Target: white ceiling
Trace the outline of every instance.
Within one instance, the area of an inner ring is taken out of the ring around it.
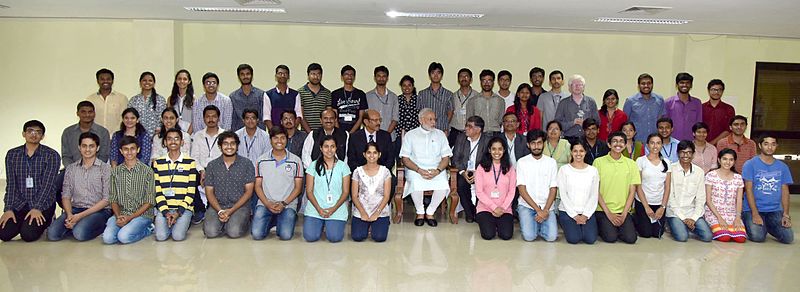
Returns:
[[[266,5],[261,7],[279,7],[287,9],[285,14],[191,12],[184,10],[183,6],[226,7],[242,7],[234,0],[0,0],[0,4],[11,8],[0,9],[0,17],[146,19],[160,19],[202,21],[237,21],[260,22],[403,26],[451,27],[475,29],[528,30],[545,29],[568,30],[712,34],[800,38],[800,1],[796,0],[571,0],[552,1],[530,0],[343,0],[282,0],[282,4],[275,6]],[[412,12],[453,12],[486,14],[482,19],[392,19],[383,14],[389,10]],[[637,17],[692,20],[690,24],[680,25],[616,24],[592,22],[597,17]],[[622,14],[617,12],[634,5],[647,6],[665,6],[674,8],[654,15],[642,14]]]

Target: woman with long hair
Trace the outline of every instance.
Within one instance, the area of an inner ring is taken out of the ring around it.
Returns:
[[[389,204],[391,193],[391,173],[387,167],[377,164],[382,154],[376,142],[369,142],[363,154],[366,160],[366,164],[356,168],[352,175],[351,192],[353,205],[352,209],[353,215],[351,229],[351,236],[354,241],[364,241],[370,235],[375,242],[383,242],[387,240],[390,222],[389,218],[391,211]]]
[[[624,111],[618,108],[619,102],[619,95],[615,89],[607,89],[603,96],[603,104],[599,110],[600,124],[598,138],[603,141],[607,140],[609,134],[613,132],[620,131],[622,128],[622,124],[626,122],[628,118]]]
[[[584,161],[587,152],[582,143],[576,143],[571,145],[570,149],[571,161],[559,169],[557,177],[557,183],[560,196],[559,213],[558,220],[563,230],[566,241],[572,245],[581,242],[592,244],[597,241],[598,232],[596,220],[593,216],[598,205],[599,187],[599,174],[597,169]]]
[[[120,142],[124,136],[131,136],[136,138],[139,145],[140,151],[137,156],[138,159],[147,165],[150,163],[151,147],[152,140],[150,135],[140,122],[140,113],[134,108],[129,107],[122,112],[122,121],[120,125],[120,129],[113,134],[109,151],[110,151],[110,162],[113,168],[114,167],[124,162],[124,158],[120,152]]]
[[[487,149],[484,153],[480,165],[475,171],[475,190],[478,201],[476,220],[479,226],[481,237],[486,240],[490,240],[497,236],[505,241],[512,238],[514,225],[512,211],[512,204],[515,198],[516,184],[516,173],[511,164],[505,140],[499,136],[490,139]]]
[[[523,83],[518,86],[513,105],[507,108],[506,113],[514,113],[519,121],[520,125],[517,130],[518,134],[523,135],[531,130],[537,129],[541,129],[542,121],[541,112],[531,100],[531,87],[527,83]]]
[[[183,145],[180,147],[182,154],[190,155],[191,137],[178,122],[179,115],[175,108],[169,107],[162,111],[161,116],[161,121],[160,130],[157,134],[153,136],[151,156],[150,155],[152,161],[167,154],[167,146],[164,140],[167,130],[174,128],[182,132],[182,137],[187,137],[189,141],[184,140]]]
[[[320,239],[324,230],[328,242],[338,242],[343,240],[345,227],[348,215],[348,207],[342,207],[348,199],[350,191],[350,170],[346,163],[336,158],[336,139],[330,135],[325,135],[320,141],[319,146],[322,154],[306,171],[306,192],[308,200],[305,209],[305,215],[303,227],[303,236],[306,241],[313,242]]]
[[[160,121],[159,117],[161,113],[166,107],[166,102],[165,98],[157,93],[155,87],[156,80],[154,74],[150,72],[143,72],[140,76],[139,80],[141,92],[131,98],[128,104],[128,108],[135,108],[138,112],[140,116],[139,120],[142,125],[149,134],[152,135],[157,131]],[[148,163],[148,161],[143,162]]]
[[[664,233],[666,226],[666,219],[665,214],[670,194],[671,178],[672,170],[668,161],[662,157],[661,152],[663,146],[661,137],[658,134],[654,133],[647,136],[647,146],[649,150],[649,154],[638,158],[636,162],[640,172],[641,180],[641,184],[637,185],[637,189],[634,204],[635,211],[633,221],[639,236],[645,238],[656,237],[660,238]]]
[[[741,175],[736,171],[734,166],[737,159],[737,155],[735,151],[726,147],[718,153],[718,163],[719,167],[708,172],[705,177],[706,203],[704,217],[710,226],[713,234],[713,239],[724,242],[733,241],[740,243],[746,242],[746,231],[741,217],[742,211],[744,182]]]
[[[192,121],[192,110],[194,103],[194,92],[191,75],[187,69],[181,69],[176,73],[173,84],[171,93],[167,100],[167,107],[175,109],[179,120],[179,125],[189,133],[193,132],[190,126]]]
[[[634,140],[637,131],[635,124],[629,121],[622,124],[621,131],[625,134],[626,138],[626,145],[623,150],[622,155],[636,161],[637,159],[645,154],[645,148],[643,144],[639,141]]]

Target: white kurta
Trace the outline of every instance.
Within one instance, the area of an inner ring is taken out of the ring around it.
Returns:
[[[413,161],[420,169],[436,169],[443,158],[452,156],[453,155],[448,143],[447,138],[442,130],[434,129],[429,131],[419,127],[410,131],[403,137],[400,157],[407,157]],[[444,171],[435,177],[429,180],[425,179],[417,172],[406,169],[405,174],[404,197],[413,192],[433,190],[449,190],[450,185],[448,180],[447,171]]]

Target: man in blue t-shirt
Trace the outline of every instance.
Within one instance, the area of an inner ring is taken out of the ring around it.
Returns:
[[[776,137],[769,135],[758,138],[758,144],[761,154],[745,162],[743,169],[743,177],[745,181],[745,191],[746,195],[743,205],[742,217],[746,228],[748,238],[756,243],[765,241],[767,232],[786,245],[793,242],[793,232],[791,228],[791,218],[789,212],[789,190],[788,185],[794,183],[789,168],[784,162],[777,160],[773,157],[778,144]]]

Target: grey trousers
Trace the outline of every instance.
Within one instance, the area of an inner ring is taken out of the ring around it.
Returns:
[[[212,208],[206,209],[205,218],[203,229],[204,233],[207,238],[214,238],[226,235],[230,238],[238,238],[247,235],[250,230],[249,228],[251,211],[249,206],[244,206],[231,215],[227,222],[222,222],[220,221],[216,211]]]

